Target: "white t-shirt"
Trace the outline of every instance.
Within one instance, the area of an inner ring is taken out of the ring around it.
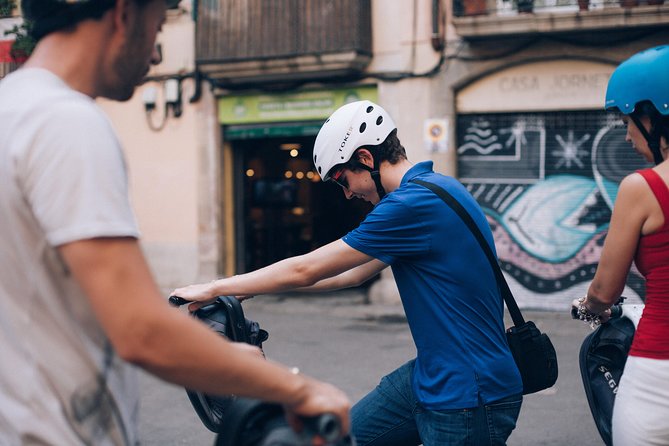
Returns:
[[[23,68],[0,81],[0,445],[10,445],[42,443],[62,445],[91,444],[138,444],[137,426],[138,392],[134,368],[117,357],[91,309],[89,302],[67,269],[56,248],[64,243],[98,237],[139,236],[136,222],[129,202],[125,162],[119,142],[109,121],[91,98],[73,90],[48,70]]]

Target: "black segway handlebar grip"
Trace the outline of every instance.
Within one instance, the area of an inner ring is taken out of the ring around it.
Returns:
[[[622,308],[621,304],[615,304],[610,307],[610,314],[609,319],[616,319],[621,317],[623,312],[623,308]],[[579,319],[578,310],[577,308],[573,307],[572,307],[571,311],[571,315],[572,319]]]
[[[614,305],[610,308],[610,319],[616,319],[621,317],[623,312],[623,309],[621,305],[618,304]]]
[[[190,302],[190,301],[187,300],[178,296],[170,296],[168,299],[169,303],[173,306],[177,307],[181,306]]]
[[[333,442],[340,438],[342,431],[340,419],[335,415],[330,413],[326,413],[318,416],[310,417],[304,417],[303,420],[305,429],[309,435],[317,435],[327,442]]]

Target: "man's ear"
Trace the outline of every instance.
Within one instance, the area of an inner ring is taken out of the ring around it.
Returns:
[[[112,8],[113,20],[115,31],[125,32],[128,27],[130,15],[136,11],[131,11],[133,4],[131,6],[132,0],[116,0],[116,5]]]
[[[370,151],[366,147],[361,147],[355,153],[357,161],[371,168],[375,167],[374,166],[374,158]]]

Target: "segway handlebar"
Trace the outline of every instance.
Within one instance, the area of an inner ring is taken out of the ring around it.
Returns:
[[[178,296],[169,296],[168,301],[171,305],[177,307],[181,306],[190,302],[190,301],[187,300]]]
[[[620,318],[623,314],[623,309],[622,305],[618,304],[614,305],[610,308],[610,314],[609,318],[611,319],[615,319]]]
[[[645,305],[629,304],[624,304],[623,302],[627,297],[621,296],[617,303],[611,306],[609,310],[610,312],[609,320],[625,317],[631,320],[636,328],[637,327],[644,309]],[[577,308],[572,307],[571,312],[572,319],[579,319],[578,310]]]
[[[305,430],[308,436],[318,436],[327,442],[330,443],[340,438],[342,431],[340,419],[335,415],[330,413],[326,413],[312,417],[301,417],[302,421],[303,421]]]

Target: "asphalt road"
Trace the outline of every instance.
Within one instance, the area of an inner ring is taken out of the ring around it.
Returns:
[[[400,307],[364,305],[362,293],[348,292],[317,296],[262,296],[244,303],[246,316],[259,322],[271,335],[264,347],[267,357],[289,365],[299,367],[302,372],[337,385],[355,402],[374,387],[382,376],[415,356],[415,349]],[[584,324],[571,320],[566,310],[562,312],[524,312],[525,318],[534,321],[541,330],[549,334],[557,350],[559,366],[559,379],[554,387],[525,397],[518,424],[507,444],[516,446],[543,445],[559,446],[603,445],[592,419],[584,394],[578,366],[578,352],[583,339],[590,329]],[[143,373],[140,378],[142,398],[140,431],[143,445],[212,445],[216,436],[201,424],[192,408],[183,389],[163,382]]]

